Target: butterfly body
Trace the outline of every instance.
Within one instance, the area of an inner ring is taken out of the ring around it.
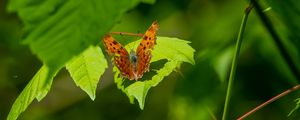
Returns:
[[[131,49],[130,55],[130,59],[131,63],[136,65],[137,61],[137,57],[136,53],[132,50]]]
[[[136,73],[137,59],[138,59],[136,53],[132,50],[131,49],[130,56],[130,61],[133,66],[133,69]]]
[[[105,35],[103,39],[106,50],[109,54],[113,56],[114,65],[120,70],[121,76],[130,80],[136,80],[142,77],[144,73],[144,72],[149,71],[149,67],[151,58],[152,58],[151,51],[153,50],[154,46],[156,43],[156,32],[158,28],[158,24],[157,22],[153,22],[152,24],[143,36],[141,41],[139,45],[136,50],[136,51],[131,50],[130,55],[127,51],[123,46],[119,43],[110,35]]]

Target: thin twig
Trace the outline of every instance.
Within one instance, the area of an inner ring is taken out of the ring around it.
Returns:
[[[225,120],[227,115],[228,108],[230,100],[231,94],[233,83],[235,77],[237,65],[238,63],[240,50],[242,42],[243,33],[244,33],[248,17],[249,14],[252,8],[253,8],[251,2],[245,10],[242,20],[240,28],[238,35],[237,40],[235,51],[232,62],[232,64],[229,79],[227,88],[225,101],[224,106],[222,118],[222,120]]]
[[[284,96],[290,93],[291,92],[296,90],[300,88],[300,84],[298,85],[297,85],[277,95],[273,97],[267,101],[262,104],[261,104],[245,114],[237,119],[238,120],[242,120],[246,118],[248,116],[262,108],[267,105]]]
[[[141,37],[145,34],[137,34],[133,33],[121,32],[112,32],[109,34],[113,34],[124,35],[135,36],[139,36]]]

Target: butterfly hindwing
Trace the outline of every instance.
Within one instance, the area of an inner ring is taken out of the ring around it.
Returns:
[[[133,79],[133,76],[132,65],[130,61],[129,55],[126,49],[119,43],[110,35],[105,35],[103,39],[105,47],[106,47],[106,51],[111,55],[113,55],[114,63],[120,71],[121,75],[130,79]]]

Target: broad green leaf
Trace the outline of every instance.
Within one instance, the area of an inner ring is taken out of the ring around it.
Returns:
[[[77,86],[78,86],[86,92],[90,97],[93,101],[95,98],[96,90],[100,77],[104,72],[107,67],[108,67],[107,62],[100,48],[95,46],[91,46],[81,54],[77,56],[67,63],[66,67],[67,69],[70,73]]]
[[[151,80],[147,80],[139,81],[133,83],[127,86],[124,85],[124,80],[118,75],[119,73],[118,69],[114,66],[115,78],[114,76],[115,81],[117,84],[118,88],[122,90],[129,98],[132,104],[133,102],[133,97],[136,98],[139,103],[140,108],[143,109],[144,107],[145,99],[150,88],[153,87],[157,86],[163,79],[165,77],[172,73],[172,72],[176,70],[177,66],[178,68],[182,62],[186,62],[189,63],[194,64],[194,51],[195,51],[192,47],[188,45],[189,41],[181,40],[176,38],[162,37],[157,37],[157,44],[154,49],[152,53],[154,58],[150,61],[153,62],[160,60],[165,59],[169,60],[158,70],[154,72],[156,72],[154,76],[152,76]],[[138,45],[140,41],[135,41],[125,46],[126,48],[130,48],[132,46]],[[150,68],[151,70],[151,65]]]
[[[191,42],[189,41],[181,40],[177,38],[163,37],[157,37],[157,44],[154,49],[153,51],[153,55],[152,62],[159,61],[157,60],[165,59],[179,61],[190,63],[194,65],[195,64],[194,57],[194,52],[195,50],[190,46],[187,44]]]
[[[44,64],[40,69],[35,75],[32,79],[27,85],[18,97],[14,103],[11,109],[7,118],[9,120],[16,120],[21,113],[28,107],[35,98],[39,101],[43,99],[46,95],[50,89],[53,79],[53,78],[56,74],[58,70],[53,72],[48,69]]]
[[[127,92],[128,92],[129,96],[133,96],[138,100],[140,108],[143,109],[144,107],[145,99],[148,92],[151,87],[155,87],[156,86],[162,81],[164,77],[168,76],[171,72],[175,70],[179,63],[176,61],[168,61],[164,66],[164,67],[157,71],[156,75],[153,76],[151,80],[147,80],[142,82],[140,81],[138,81],[132,84],[126,88]]]
[[[111,27],[117,22],[126,11],[132,8],[139,3],[139,0],[37,0],[10,0],[8,6],[8,11],[13,12],[17,12],[24,25],[25,34],[24,35],[24,43],[29,45],[33,53],[37,55],[50,69],[55,68],[59,68],[61,67],[74,56],[79,54],[91,44],[97,44],[103,35],[108,32]]]
[[[190,42],[191,41],[182,40],[177,38],[163,37],[157,37],[157,43],[155,46],[153,52],[152,50],[153,57],[150,62],[154,62],[163,59],[180,61],[190,63],[194,65],[195,64],[194,57],[194,51],[195,51],[192,47],[188,45]],[[130,43],[124,47],[128,50],[134,46],[135,47],[137,47],[138,44],[139,46],[140,40],[137,40],[137,41]]]
[[[31,51],[35,54],[43,61],[44,65],[27,86],[15,102],[7,119],[16,119],[20,113],[24,111],[34,98],[37,98],[39,101],[46,96],[51,86],[52,80],[57,71],[65,65],[73,56],[77,55],[92,44],[98,43],[102,36],[109,31],[113,24],[117,22],[126,11],[138,4],[139,0],[117,0],[113,1],[101,0],[46,0],[35,1],[29,0],[30,1],[18,0],[10,0],[8,6],[8,11],[17,13],[24,25],[24,43],[30,46]]]
[[[155,0],[142,0],[141,2],[149,4],[153,4],[157,1]]]
[[[137,99],[138,102],[141,110],[142,109],[144,108],[145,99],[150,88],[151,88],[151,84],[147,83],[149,82],[144,82],[138,81],[134,83],[127,87],[126,90],[128,92],[129,96],[132,96]]]

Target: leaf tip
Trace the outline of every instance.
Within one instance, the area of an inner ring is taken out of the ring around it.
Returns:
[[[139,102],[139,106],[142,111],[144,108],[144,104],[140,103]]]
[[[90,98],[93,102],[95,100],[96,96],[95,94],[91,94],[93,95],[89,95]]]

